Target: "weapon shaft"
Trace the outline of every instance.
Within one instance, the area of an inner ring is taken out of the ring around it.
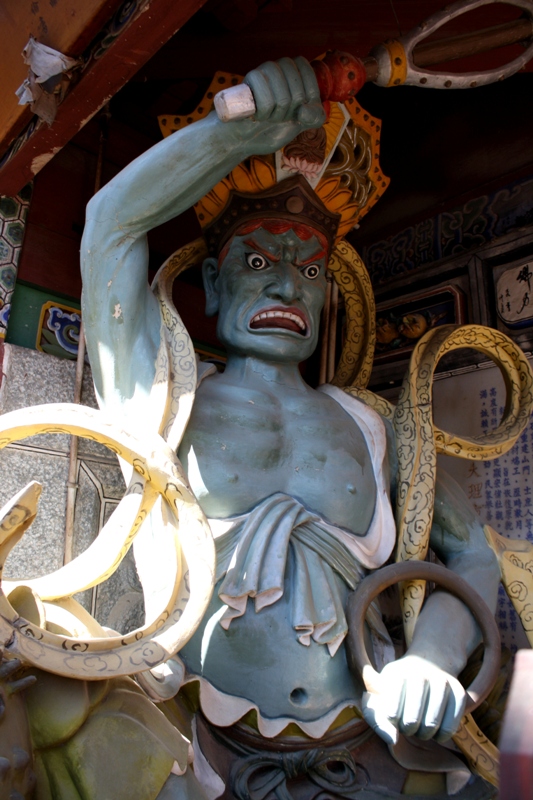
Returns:
[[[523,9],[525,16],[513,21],[482,30],[427,42],[421,40],[447,22],[471,9],[490,4],[493,0],[467,0],[455,4],[434,15],[401,40],[380,45],[366,58],[360,59],[338,51],[329,51],[323,60],[312,62],[323,101],[332,100],[343,102],[357,93],[365,82],[375,82],[380,85],[419,84],[437,88],[466,88],[501,80],[520,69],[533,56],[533,3],[529,0],[500,0]],[[424,71],[428,67],[518,43],[525,44],[528,51],[505,67],[494,69],[484,73],[468,73],[464,75],[442,75]],[[247,86],[240,85],[219,93],[215,98],[215,107],[220,118],[224,121],[248,117],[256,113],[253,95]]]

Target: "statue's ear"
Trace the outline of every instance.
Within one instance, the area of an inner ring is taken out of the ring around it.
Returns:
[[[214,258],[210,257],[205,259],[202,265],[202,274],[204,287],[206,298],[206,306],[205,310],[206,316],[210,317],[216,315],[219,309],[219,295],[217,286],[218,272],[218,261]]]

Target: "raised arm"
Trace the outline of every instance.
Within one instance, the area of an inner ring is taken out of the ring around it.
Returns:
[[[214,113],[160,142],[130,164],[89,202],[81,250],[81,261],[83,284],[82,307],[87,343],[97,392],[106,409],[115,413],[149,413],[145,405],[152,384],[160,331],[159,309],[147,283],[148,249],[146,234],[151,229],[173,218],[194,204],[241,161],[250,156],[274,152],[306,129],[320,126],[325,119],[313,71],[304,59],[283,59],[276,64],[269,62],[245,78],[253,90],[258,110],[254,119],[222,124]]]

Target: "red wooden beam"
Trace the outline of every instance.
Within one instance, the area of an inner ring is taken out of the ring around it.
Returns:
[[[53,157],[132,77],[187,21],[203,4],[204,0],[149,0],[134,17],[108,49],[99,58],[94,59],[60,106],[54,123],[49,127],[42,123],[17,151],[0,169],[0,195],[15,196]]]

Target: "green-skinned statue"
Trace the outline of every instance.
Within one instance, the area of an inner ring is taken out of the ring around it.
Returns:
[[[227,782],[229,762],[238,758],[242,748],[229,732],[245,718],[243,729],[267,755],[285,738],[317,747],[344,723],[348,741],[361,735],[362,683],[348,668],[344,644],[347,628],[344,610],[347,596],[365,569],[381,567],[392,553],[396,537],[390,505],[385,426],[376,414],[332,386],[316,392],[302,380],[297,365],[311,355],[317,345],[329,254],[335,238],[316,212],[328,212],[302,179],[290,179],[276,187],[280,202],[264,221],[263,209],[242,210],[219,235],[203,265],[207,315],[218,314],[217,335],[229,354],[225,371],[208,376],[200,383],[179,454],[195,493],[217,537],[217,582],[211,605],[192,641],[181,651],[185,682],[197,685],[204,748],[218,755],[199,755],[211,794]],[[149,395],[154,380],[161,325],[160,309],[148,287],[146,233],[201,200],[226,175],[246,158],[276,152],[304,131],[320,128],[326,120],[313,73],[304,59],[268,64],[247,76],[259,109],[254,119],[223,124],[213,114],[170,137],[130,165],[89,203],[82,252],[86,336],[98,394],[105,408],[138,419],[150,415]],[[459,725],[466,697],[456,678],[478,638],[474,623],[461,604],[447,595],[436,594],[422,612],[409,653],[386,666],[382,704],[367,716],[385,739],[393,739],[391,728],[423,738],[449,738]],[[460,533],[447,524],[438,525],[432,543],[440,558],[474,585],[494,609],[499,575],[495,558],[486,545],[482,529],[465,505]],[[229,752],[218,756],[220,730]],[[439,499],[445,508],[449,491],[442,487]]]
[[[303,58],[264,64],[246,77],[258,107],[254,119],[223,123],[212,113],[166,138],[128,166],[90,201],[82,245],[83,319],[96,390],[102,408],[131,432],[159,431],[177,452],[197,501],[208,520],[216,544],[216,580],[210,604],[194,634],[173,660],[141,675],[139,687],[127,678],[94,684],[59,738],[46,740],[55,757],[45,764],[48,785],[37,798],[194,798],[251,800],[421,796],[493,797],[494,788],[469,772],[459,755],[439,746],[459,730],[467,696],[457,678],[481,636],[469,610],[449,593],[433,591],[420,613],[406,653],[397,658],[376,604],[367,611],[366,643],[381,674],[378,692],[368,693],[347,652],[347,597],[367,573],[378,569],[399,552],[393,507],[408,503],[397,481],[396,442],[391,420],[336,384],[313,389],[303,381],[298,366],[316,350],[328,265],[333,272],[357,256],[340,240],[350,225],[353,196],[338,202],[346,186],[328,172],[328,154],[345,141],[351,115],[335,104],[327,123],[313,71]],[[208,246],[196,244],[189,261],[202,255],[207,315],[218,314],[217,333],[228,354],[224,372],[195,370],[189,341],[175,312],[147,283],[148,253],[147,232],[196,204]],[[448,569],[467,580],[494,612],[501,570],[482,526],[452,479],[438,477],[429,545]],[[154,515],[134,543],[139,576],[146,587],[147,616],[160,607],[166,590],[158,540],[166,532]],[[189,767],[180,762],[165,735],[169,721],[191,740]],[[171,352],[170,399],[160,401],[162,352]],[[113,772],[113,790],[87,778],[87,770]],[[144,747],[132,732],[138,719],[155,737]],[[28,700],[43,682],[81,683],[40,673]],[[237,169],[246,178],[229,189],[226,177]],[[156,778],[150,783],[148,749]],[[414,547],[423,559],[428,542]],[[155,722],[153,702],[164,711]]]

